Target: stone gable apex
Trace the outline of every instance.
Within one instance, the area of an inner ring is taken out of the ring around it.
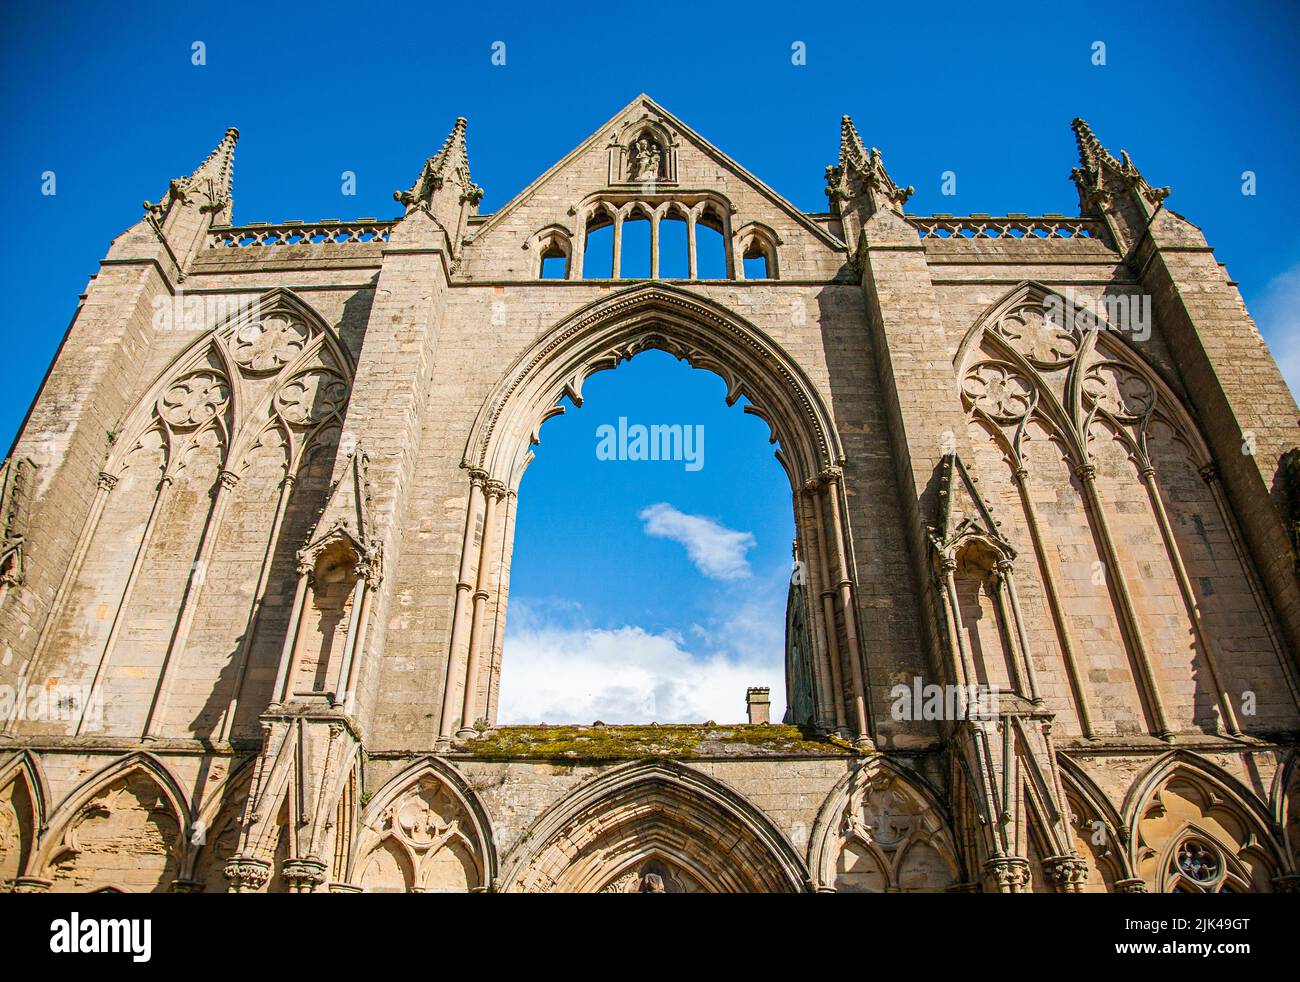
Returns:
[[[662,130],[666,130],[674,142],[673,149],[684,144],[689,146],[728,171],[813,235],[832,248],[843,249],[846,245],[785,198],[697,132],[642,93],[598,128],[588,137],[493,214],[471,234],[470,238],[478,239],[503,223],[506,217],[531,199],[543,188],[580,158],[594,149],[610,145],[619,135],[645,119]],[[606,186],[633,185],[615,179]],[[676,186],[675,181],[669,181],[664,187]]]

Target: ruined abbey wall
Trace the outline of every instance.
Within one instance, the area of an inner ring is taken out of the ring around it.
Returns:
[[[252,891],[1290,891],[1298,881],[1300,598],[1282,472],[1299,412],[1238,294],[1196,227],[1077,120],[1079,216],[919,216],[846,117],[826,213],[805,214],[649,99],[640,97],[497,212],[479,215],[462,120],[405,192],[397,220],[232,225],[233,132],[110,247],[2,473],[0,601],[0,879],[10,890]],[[767,422],[792,490],[805,636],[790,640],[807,717],[776,725],[497,727],[517,494],[534,442],[562,399],[578,405],[586,377],[654,347],[716,373]],[[984,694],[980,711],[898,713],[899,691],[917,685]],[[650,275],[621,270],[621,242],[637,222],[651,227]],[[687,231],[686,276],[661,249],[670,222]],[[613,228],[612,275],[594,275],[593,235]]]

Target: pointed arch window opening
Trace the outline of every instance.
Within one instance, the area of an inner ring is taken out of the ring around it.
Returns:
[[[486,610],[502,611],[508,585],[509,547],[515,512],[515,492],[545,420],[563,410],[562,399],[581,405],[583,381],[591,372],[613,367],[646,348],[659,348],[720,375],[728,384],[727,401],[753,400],[744,410],[767,421],[794,494],[794,519],[803,574],[814,587],[805,592],[803,619],[811,637],[816,717],[808,722],[870,747],[875,736],[866,698],[868,687],[859,634],[853,550],[846,526],[848,507],[837,437],[817,394],[784,352],[750,326],[707,301],[670,287],[631,287],[579,315],[582,329],[563,321],[537,341],[533,357],[526,354],[486,403],[472,429],[463,462],[469,485],[460,564],[453,605],[437,745],[446,748],[455,739],[470,739],[479,725],[492,725],[483,715],[490,702],[501,649],[488,638],[504,634],[504,618],[485,625]],[[731,334],[745,341],[720,345],[721,336]]]

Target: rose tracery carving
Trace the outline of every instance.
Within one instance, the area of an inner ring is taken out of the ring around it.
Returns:
[[[291,424],[302,426],[327,417],[341,410],[348,399],[348,384],[336,373],[322,369],[313,369],[286,382],[276,393],[275,402],[277,413]]]
[[[271,314],[244,326],[237,331],[230,341],[233,358],[240,366],[253,373],[264,373],[278,370],[295,359],[304,349],[310,339],[310,329],[303,323],[279,314]]]
[[[1156,405],[1156,392],[1151,383],[1136,372],[1120,364],[1111,362],[1094,366],[1089,372],[1083,383],[1084,396],[1093,405],[1122,420],[1135,421],[1146,417]]]
[[[985,362],[974,366],[963,382],[962,389],[963,395],[971,405],[999,421],[1013,421],[1024,417],[1033,406],[1034,394],[1032,383],[1009,366],[991,362]]]
[[[230,400],[230,387],[226,380],[216,372],[202,371],[183,377],[165,390],[158,403],[158,414],[175,429],[190,429],[199,426],[224,412]]]
[[[1071,361],[1079,352],[1079,342],[1075,334],[1056,321],[1041,304],[1034,303],[1020,306],[1005,314],[997,323],[993,330],[1037,367],[1050,369],[1062,366]]]

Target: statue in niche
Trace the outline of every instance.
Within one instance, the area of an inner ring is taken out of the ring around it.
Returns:
[[[630,166],[630,180],[643,182],[659,179],[662,152],[658,144],[650,138],[643,136],[636,139],[629,150]]]

